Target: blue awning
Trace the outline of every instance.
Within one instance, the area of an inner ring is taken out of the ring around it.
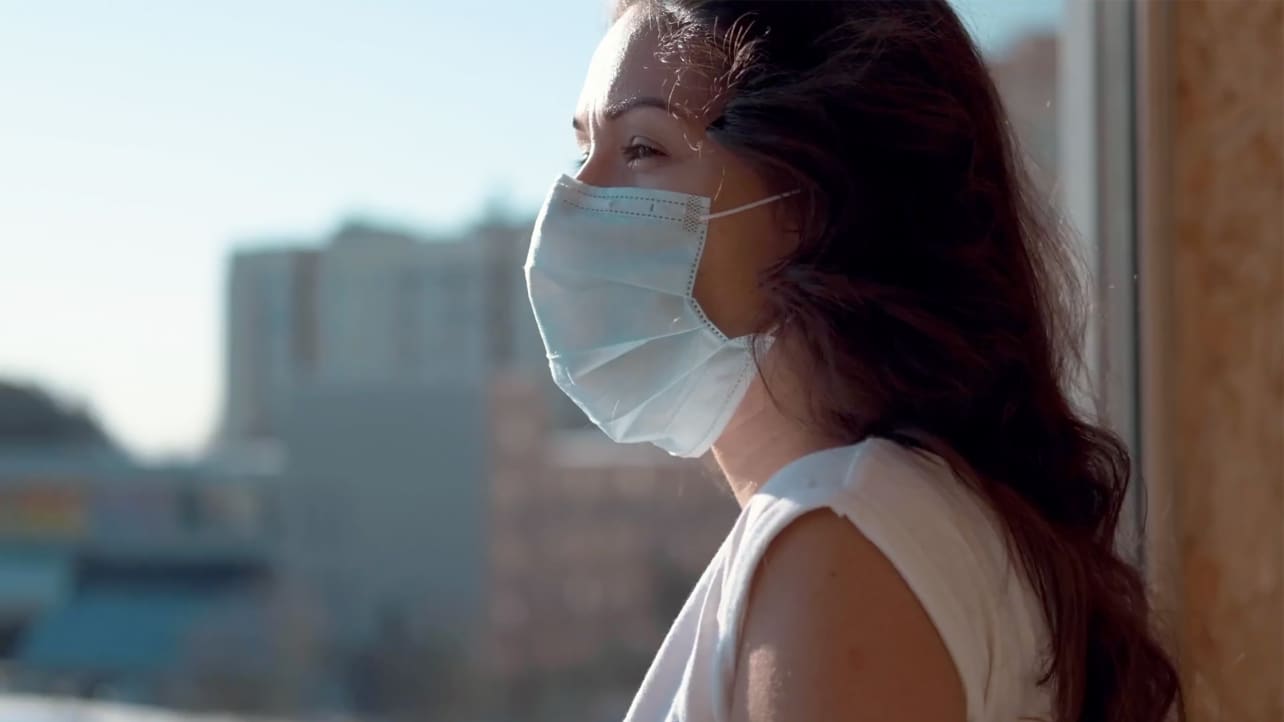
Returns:
[[[15,662],[26,667],[42,669],[111,672],[142,672],[159,671],[180,661],[185,640],[194,627],[216,602],[210,595],[181,590],[173,591],[105,589],[87,592],[37,621],[22,638],[16,649]]]
[[[8,618],[33,616],[62,604],[71,592],[73,561],[69,552],[32,550],[6,549],[0,551],[0,617]]]

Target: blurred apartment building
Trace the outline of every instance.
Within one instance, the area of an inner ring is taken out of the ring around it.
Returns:
[[[512,308],[499,306],[491,290],[500,260],[488,257],[498,249],[520,246],[526,231],[496,224],[476,239],[435,239],[364,223],[348,223],[314,247],[265,245],[233,256],[228,280],[225,412],[215,455],[231,465],[255,458],[277,458],[279,475],[270,491],[279,510],[278,582],[291,596],[316,602],[318,631],[343,655],[377,644],[381,631],[394,626],[424,639],[446,635],[462,643],[472,636],[482,593],[483,505],[488,479],[483,418],[485,389],[495,358],[494,336],[514,337]]]
[[[221,438],[242,441],[276,438],[295,385],[312,376],[317,360],[316,284],[319,254],[311,249],[275,248],[238,254],[232,258],[227,288],[226,387]]]
[[[698,461],[673,458],[649,445],[618,445],[592,429],[558,429],[549,424],[538,387],[520,375],[497,376],[491,387],[493,445],[491,463],[488,630],[483,649],[483,663],[491,679],[521,709],[541,687],[583,681],[632,690],[702,569],[707,565],[736,517],[737,505],[714,472]]]
[[[223,446],[279,440],[291,396],[300,388],[314,382],[339,383],[382,381],[431,385],[484,380],[496,369],[519,369],[543,374],[543,349],[528,305],[522,268],[531,224],[492,220],[473,227],[460,238],[435,239],[358,222],[343,226],[319,246],[298,240],[263,240],[231,257],[227,282],[225,401],[219,438]],[[559,395],[547,395],[562,423],[578,424],[580,417]]]
[[[407,233],[353,222],[341,228],[320,247],[263,245],[261,250],[238,252],[231,260],[227,289],[225,406],[219,440],[226,446],[259,441],[280,442],[292,399],[299,389],[318,384],[408,383],[429,386],[481,381],[489,366],[493,325],[506,323],[486,294],[494,273],[484,265],[486,246],[472,242],[433,241]]]
[[[647,657],[734,517],[734,503],[698,462],[676,460],[650,447],[616,446],[595,430],[549,381],[543,350],[528,307],[522,270],[529,226],[484,224],[459,241],[433,241],[362,225],[347,225],[320,248],[250,251],[233,259],[228,291],[251,296],[229,299],[227,406],[223,443],[274,444],[283,451],[284,469],[279,485],[282,528],[282,580],[295,581],[325,600],[331,631],[354,643],[371,638],[389,618],[429,633],[446,629],[460,637],[501,686],[566,672],[610,654]]]

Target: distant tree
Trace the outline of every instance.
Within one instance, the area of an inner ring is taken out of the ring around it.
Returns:
[[[98,423],[85,410],[55,399],[51,394],[35,386],[0,380],[0,443],[67,443],[112,445]]]

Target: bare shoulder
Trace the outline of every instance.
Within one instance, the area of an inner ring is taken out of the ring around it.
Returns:
[[[744,622],[733,700],[732,720],[736,722],[783,722],[787,720],[832,720],[836,722],[962,722],[967,717],[964,691],[951,657],[926,612],[891,562],[856,526],[829,509],[812,511],[787,526],[772,542],[755,573]]]

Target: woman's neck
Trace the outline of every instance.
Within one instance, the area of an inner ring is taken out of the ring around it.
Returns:
[[[756,375],[731,421],[711,450],[741,508],[779,470],[793,461],[808,454],[838,445],[808,427],[801,412],[804,407],[802,394],[798,392],[799,385],[785,382],[782,374],[770,375],[770,393],[761,375]]]

